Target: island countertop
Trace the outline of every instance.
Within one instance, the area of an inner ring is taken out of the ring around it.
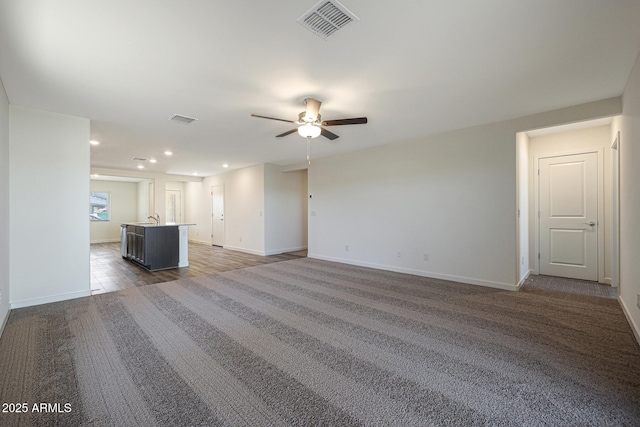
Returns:
[[[126,223],[121,223],[121,225],[127,225],[143,227],[162,227],[183,226],[193,226],[197,224],[193,223],[162,223],[157,224],[154,222],[124,222]]]

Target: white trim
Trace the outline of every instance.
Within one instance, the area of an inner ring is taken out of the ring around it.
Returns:
[[[639,345],[640,345],[640,327],[634,321],[630,313],[630,312],[625,304],[623,299],[619,296],[618,297],[618,301],[626,318]]]
[[[265,256],[264,252],[238,247],[224,245],[223,248],[226,249],[242,252],[251,254],[256,255]]]
[[[306,246],[302,246],[269,251],[267,252],[263,252],[237,247],[236,247],[226,245],[221,248],[257,255],[264,256],[274,255],[303,250],[307,250],[309,248]],[[190,239],[189,242],[209,246],[218,246],[206,241]]]
[[[63,301],[72,299],[84,297],[91,296],[91,289],[86,291],[79,291],[61,294],[38,298],[26,300],[11,302],[10,305],[11,309],[15,309],[38,305],[50,303]]]
[[[210,241],[206,241],[193,239],[189,239],[189,243],[193,243],[198,244],[209,246],[213,246],[211,242]]]
[[[307,250],[309,248],[306,246],[301,246],[297,247],[275,250],[265,252],[266,256],[286,253],[299,251],[303,250]]]
[[[520,280],[517,285],[517,288],[520,289],[524,283],[529,277],[533,272],[532,268],[531,270],[530,268]]]
[[[610,284],[614,287],[619,287],[620,267],[620,177],[620,131],[617,131],[615,140],[612,144],[611,157],[611,199],[612,203],[611,210],[611,256],[611,279]]]
[[[608,219],[605,215],[605,179],[604,175],[605,161],[605,156],[604,147],[597,151],[599,157],[598,166],[598,178],[599,182],[598,189],[598,267],[598,283],[607,283],[605,280],[605,248],[606,244],[605,239],[605,234],[606,222]],[[608,284],[612,283],[609,280]]]
[[[1,337],[8,320],[11,310],[12,309],[8,309],[4,317],[0,323],[0,337]]]
[[[310,258],[346,264],[376,269],[380,270],[389,271],[430,278],[446,280],[467,284],[512,291],[517,291],[519,287],[513,284],[489,281],[479,279],[455,276],[436,273],[425,271],[385,265],[332,257],[328,257],[314,254],[308,254],[307,257]]]
[[[178,268],[183,268],[189,266],[188,249],[188,225],[178,225],[179,239],[179,257]]]
[[[120,241],[120,239],[100,239],[96,240],[92,240],[91,239],[90,244],[109,243],[119,243]]]

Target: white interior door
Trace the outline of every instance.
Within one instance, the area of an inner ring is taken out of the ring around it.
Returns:
[[[221,184],[217,186],[212,186],[211,190],[212,204],[212,245],[219,246],[224,246],[224,188]]]
[[[166,223],[182,223],[182,207],[181,192],[178,190],[166,190],[166,206],[165,210],[166,216]]]
[[[598,281],[598,153],[590,153],[544,158],[539,159],[539,218],[540,274],[594,281]]]

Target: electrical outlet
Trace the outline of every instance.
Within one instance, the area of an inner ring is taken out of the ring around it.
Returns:
[[[429,261],[429,255],[428,253],[424,253],[423,256],[423,260],[425,261]]]
[[[524,257],[521,257],[521,265],[524,265]]]
[[[243,238],[241,236],[239,239],[239,242],[242,242]]]
[[[348,252],[349,250],[349,245],[347,245],[349,244],[345,245],[345,251]]]
[[[637,296],[637,306],[640,310],[640,293],[638,293]]]
[[[401,251],[397,251],[396,253],[396,257],[399,258],[401,257]]]

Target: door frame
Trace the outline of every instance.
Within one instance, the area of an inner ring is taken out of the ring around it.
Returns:
[[[226,213],[225,192],[225,188],[224,184],[211,185],[210,190],[210,201],[211,213],[210,217],[211,221],[211,234],[209,243],[214,246],[218,246],[213,243],[214,229],[214,198],[213,191],[214,187],[220,187],[221,189],[223,209],[222,210],[223,221],[222,230],[222,243],[221,247],[224,247],[226,235]]]
[[[539,168],[539,160],[545,158],[551,158],[592,153],[596,153],[597,157],[597,192],[598,202],[597,207],[598,213],[597,242],[597,253],[598,258],[597,262],[598,278],[599,283],[611,284],[611,278],[604,278],[604,248],[605,244],[604,235],[605,228],[604,203],[604,159],[605,157],[604,148],[583,149],[566,152],[559,152],[533,156],[534,196],[535,215],[534,228],[535,249],[534,264],[534,274],[539,275],[540,271],[540,204],[539,181],[540,177]]]
[[[611,200],[612,204],[611,209],[611,284],[614,287],[619,287],[620,263],[619,256],[620,258],[620,189],[620,131],[616,131],[611,147]]]

